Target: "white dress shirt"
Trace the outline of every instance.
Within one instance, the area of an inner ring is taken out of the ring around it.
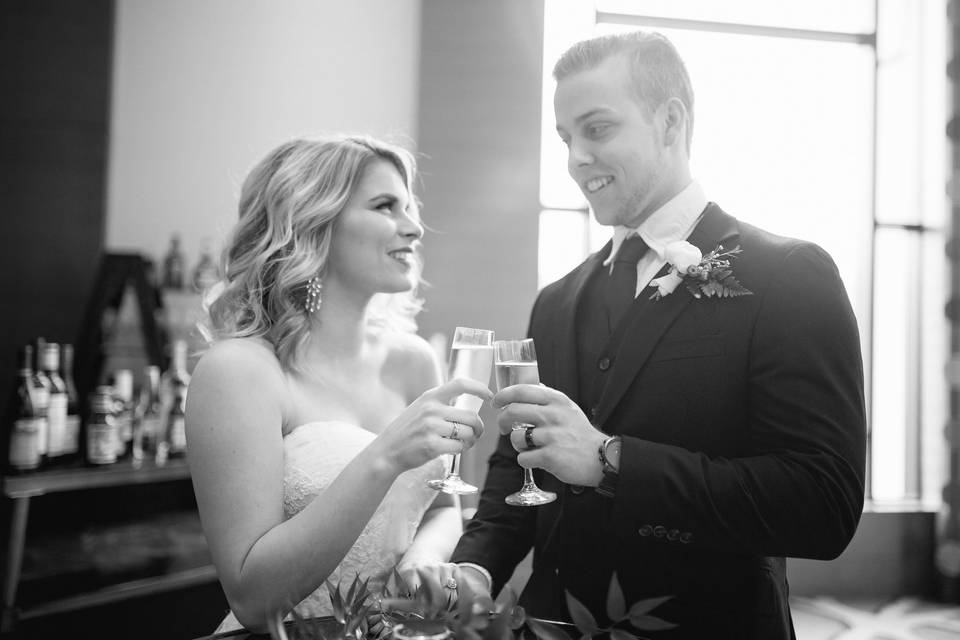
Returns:
[[[614,259],[625,239],[637,233],[650,248],[637,263],[637,281],[635,297],[646,288],[654,277],[666,263],[664,255],[665,249],[670,243],[686,240],[698,222],[707,204],[706,198],[701,186],[695,180],[653,213],[635,229],[619,225],[614,227],[611,252],[602,265],[609,266],[612,273]]]

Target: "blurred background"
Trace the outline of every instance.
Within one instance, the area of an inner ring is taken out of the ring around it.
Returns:
[[[536,292],[604,244],[610,233],[591,222],[586,203],[565,170],[565,152],[553,128],[551,65],[570,43],[592,35],[636,28],[658,29],[672,39],[686,60],[697,99],[692,165],[709,198],[743,221],[821,244],[836,259],[859,321],[866,370],[870,436],[868,502],[855,540],[837,562],[789,561],[791,589],[801,605],[825,597],[881,603],[914,596],[930,603],[960,603],[960,552],[958,468],[960,360],[956,362],[959,276],[953,217],[960,186],[954,179],[960,128],[953,118],[960,64],[954,61],[956,5],[946,0],[482,0],[87,0],[80,2],[1,0],[0,5],[0,108],[2,311],[0,346],[0,415],[9,441],[19,348],[38,339],[74,346],[78,412],[88,421],[90,394],[121,370],[133,371],[137,391],[147,388],[145,367],[157,366],[170,381],[176,343],[187,344],[186,375],[195,360],[200,292],[235,217],[239,185],[249,169],[274,146],[294,136],[347,131],[392,138],[418,153],[428,288],[419,330],[443,355],[456,325],[493,329],[499,337],[522,337]],[[227,608],[205,551],[183,460],[156,467],[150,451],[143,467],[126,460],[94,470],[67,464],[4,477],[3,635],[42,638],[59,628],[96,628],[102,637],[195,637],[211,631]],[[495,429],[464,457],[463,475],[482,484]],[[841,624],[835,611],[818,628]]]

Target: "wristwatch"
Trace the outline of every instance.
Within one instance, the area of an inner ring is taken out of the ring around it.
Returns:
[[[611,463],[610,458],[610,451],[615,451],[617,454],[617,459],[619,462],[619,454],[622,441],[621,436],[610,436],[603,441],[598,450],[599,457],[603,470],[603,475],[599,484],[596,488],[597,493],[608,498],[613,498],[615,495],[617,483],[619,475],[619,468]]]

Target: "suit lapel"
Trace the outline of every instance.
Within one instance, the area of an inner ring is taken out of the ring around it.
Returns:
[[[664,334],[688,305],[696,301],[682,285],[672,293],[656,301],[649,300],[650,293],[645,290],[639,295],[623,327],[618,327],[617,333],[623,332],[623,336],[615,335],[612,342],[619,345],[608,382],[604,389],[597,408],[596,423],[602,428]],[[710,203],[705,210],[701,220],[687,240],[706,254],[723,242],[734,239],[738,234],[736,220],[722,211],[716,204]]]
[[[612,242],[608,242],[601,250],[588,257],[578,270],[572,273],[561,294],[561,306],[555,319],[557,334],[557,348],[554,353],[553,372],[554,387],[573,399],[577,399],[579,392],[579,382],[577,364],[577,328],[576,324],[577,310],[588,282],[597,269],[602,267],[602,263],[611,250]]]

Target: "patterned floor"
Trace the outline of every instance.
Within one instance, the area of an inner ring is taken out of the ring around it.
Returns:
[[[960,607],[955,606],[949,607],[912,598],[904,598],[882,604],[842,602],[830,597],[800,598],[791,598],[791,608],[798,640],[960,640]]]

